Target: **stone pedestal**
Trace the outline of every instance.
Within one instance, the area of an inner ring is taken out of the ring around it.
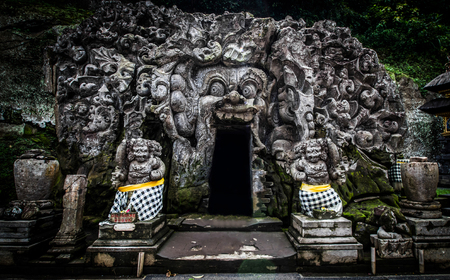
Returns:
[[[159,248],[170,235],[173,232],[168,228],[165,214],[160,214],[152,220],[132,223],[114,223],[107,221],[100,223],[99,228],[99,238],[87,249],[88,257],[87,262],[95,266],[113,267],[122,266],[135,266],[139,261],[143,261],[145,266],[149,266],[154,263],[156,253]],[[139,257],[141,252],[145,253]]]
[[[414,242],[413,251],[417,259],[419,250],[423,250],[423,256],[425,263],[428,262],[442,264],[443,266],[450,264],[450,217],[444,217],[437,219],[425,219],[410,217],[406,217],[408,223],[412,232],[412,238]]]
[[[413,242],[412,238],[408,237],[404,237],[401,239],[383,239],[378,237],[377,234],[371,234],[370,236],[371,242],[376,250],[377,254],[380,258],[391,258],[395,259],[400,258],[408,258],[413,257]]]
[[[56,261],[67,262],[73,258],[75,254],[83,250],[86,246],[85,242],[86,236],[82,228],[83,216],[85,201],[85,197],[87,185],[87,180],[85,175],[68,175],[65,181],[64,188],[66,193],[63,198],[63,204],[64,210],[62,223],[56,237],[50,243],[53,247],[48,252],[48,253],[56,256]]]
[[[62,213],[57,214],[52,214],[32,220],[20,220],[10,221],[0,220],[0,265],[15,265],[26,262],[31,258],[43,252],[48,249],[48,245],[50,241],[54,237],[58,230],[61,223]]]
[[[438,201],[423,202],[407,200],[408,199],[402,199],[399,203],[402,213],[406,216],[428,219],[433,219],[442,218],[441,205]]]
[[[342,217],[331,219],[318,220],[302,214],[291,214],[291,226],[287,235],[291,242],[297,250],[298,265],[311,265],[315,266],[341,264],[353,264],[363,257],[363,245],[359,243],[352,235],[352,222]]]

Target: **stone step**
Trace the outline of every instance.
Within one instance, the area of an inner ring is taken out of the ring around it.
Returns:
[[[191,215],[183,216],[177,219],[172,219],[169,223],[169,227],[177,231],[253,231],[270,232],[281,231],[282,221],[276,218],[270,217],[257,218],[242,216],[223,216],[203,215],[193,214]]]
[[[257,272],[280,272],[295,271],[296,257],[296,252],[283,232],[263,232],[255,231],[251,232],[233,231],[212,231],[208,232],[175,232],[171,237],[161,248],[156,255],[158,266],[171,267],[179,273],[185,273],[194,272],[198,273],[217,272]]]

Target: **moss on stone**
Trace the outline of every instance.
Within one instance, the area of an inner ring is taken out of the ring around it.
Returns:
[[[365,214],[358,209],[354,208],[350,208],[352,209],[347,209],[347,210],[343,212],[343,217],[344,217],[350,220],[354,223],[361,222],[365,222],[365,221],[367,217]]]
[[[401,212],[400,208],[394,207],[396,206],[391,206],[384,202],[380,199],[371,199],[356,203],[352,202],[347,205],[344,210],[343,216],[349,219],[354,223],[361,222],[367,224],[371,224],[378,227],[377,222],[378,217],[374,217],[374,209],[380,206],[383,206],[393,211],[397,219],[397,222],[401,223],[406,221],[405,216]]]
[[[187,187],[181,188],[176,191],[175,197],[176,201],[169,201],[168,211],[172,213],[184,213],[193,212],[197,211],[204,197],[208,196],[209,192],[209,187],[205,184],[200,186],[194,187]]]

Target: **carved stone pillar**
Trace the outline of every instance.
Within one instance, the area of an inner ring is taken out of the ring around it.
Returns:
[[[63,205],[64,209],[63,216],[63,220],[60,229],[55,238],[50,244],[54,246],[47,252],[57,256],[55,261],[70,261],[77,252],[85,248],[86,244],[85,245],[86,234],[82,228],[83,216],[85,201],[85,196],[87,188],[87,180],[85,175],[67,175],[64,186],[65,194],[63,198]]]

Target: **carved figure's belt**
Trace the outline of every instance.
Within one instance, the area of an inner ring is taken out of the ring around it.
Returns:
[[[303,183],[302,184],[300,188],[301,190],[311,192],[322,192],[327,190],[331,188],[331,186],[330,184],[322,185],[311,185]]]
[[[154,181],[152,181],[144,183],[126,186],[120,187],[117,189],[121,192],[127,192],[142,189],[151,188],[157,186],[158,186],[164,183],[164,178],[160,179],[162,180]]]

